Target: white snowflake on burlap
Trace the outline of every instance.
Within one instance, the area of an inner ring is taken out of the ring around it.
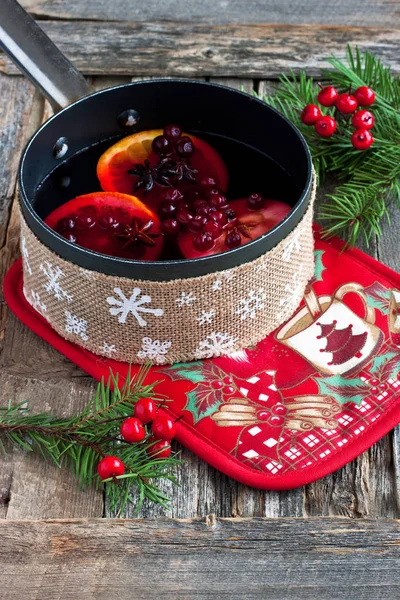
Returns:
[[[213,291],[217,291],[221,290],[222,286],[222,280],[220,279],[218,279],[214,281],[210,288],[212,292]]]
[[[65,330],[69,333],[73,334],[79,337],[86,342],[89,339],[87,333],[87,321],[75,315],[68,311],[65,311],[66,321]]]
[[[33,273],[29,262],[29,252],[27,248],[26,241],[25,237],[21,237],[21,253],[23,257],[25,266],[30,276]]]
[[[283,309],[277,314],[277,318],[280,320],[285,317],[288,316],[297,308],[301,301],[304,293],[303,284],[301,277],[302,275],[303,265],[300,265],[297,271],[293,272],[292,279],[285,287],[285,291],[288,295],[280,300],[280,305]]]
[[[213,308],[209,311],[202,311],[201,316],[196,318],[196,319],[199,323],[199,325],[210,324],[215,316],[216,316],[216,312]]]
[[[298,231],[293,234],[291,238],[286,243],[283,248],[282,259],[286,262],[290,262],[292,258],[292,254],[300,252],[301,248],[299,239],[301,235],[302,231]]]
[[[54,294],[58,301],[67,300],[68,302],[72,302],[72,296],[68,293],[61,287],[60,279],[65,275],[59,266],[53,267],[53,263],[46,262],[40,265],[40,269],[44,274],[47,279],[47,283],[43,285],[44,289],[49,293],[47,294]]]
[[[182,292],[180,297],[176,299],[176,303],[181,307],[185,306],[189,306],[194,302],[195,302],[197,298],[193,295],[193,292],[185,293],[187,292]]]
[[[31,304],[34,309],[40,313],[48,312],[47,311],[47,307],[41,300],[39,293],[38,293],[33,290],[31,290]]]
[[[248,297],[240,300],[236,310],[235,309],[235,314],[240,315],[241,320],[244,320],[248,318],[255,319],[257,311],[264,309],[265,305],[264,302],[266,295],[262,287],[257,291],[251,290]]]
[[[109,309],[111,315],[115,316],[119,315],[118,320],[119,323],[125,324],[128,316],[130,313],[136,319],[140,327],[145,327],[147,322],[140,313],[147,313],[158,317],[163,316],[165,310],[158,308],[152,308],[143,306],[146,304],[150,304],[152,300],[150,296],[145,294],[141,295],[141,288],[134,288],[130,297],[126,297],[119,287],[114,288],[114,293],[120,298],[109,297],[105,300],[113,307]]]
[[[79,267],[79,274],[86,279],[91,280],[92,280],[94,276],[94,272],[90,271],[87,270],[81,267]]]
[[[138,358],[143,359],[147,359],[157,364],[164,364],[166,360],[166,355],[172,344],[172,342],[168,341],[153,340],[148,337],[142,338],[142,348],[137,354]]]
[[[233,350],[234,345],[237,340],[227,333],[214,332],[206,337],[206,339],[200,342],[195,352],[195,359],[211,358],[213,356],[218,356],[228,354],[231,349],[233,353]]]
[[[210,287],[211,292],[212,291],[218,291],[222,289],[222,285],[224,280],[229,282],[230,281],[234,278],[235,274],[232,270],[230,271],[222,272],[218,278],[214,281]]]
[[[101,352],[110,356],[114,353],[116,353],[116,346],[113,344],[109,344],[108,342],[104,341],[103,342],[103,347],[101,348]]]

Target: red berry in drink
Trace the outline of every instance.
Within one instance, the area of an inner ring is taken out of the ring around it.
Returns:
[[[334,105],[339,95],[335,87],[331,86],[327,86],[322,88],[318,94],[317,98],[319,103],[324,106],[329,107]]]
[[[208,221],[207,217],[203,217],[199,215],[197,215],[189,222],[188,227],[189,231],[193,233],[199,233],[203,231],[203,228]]]
[[[209,197],[209,201],[208,202],[209,206],[214,208],[218,210],[225,208],[228,206],[228,202],[226,198],[223,194],[219,193],[217,194],[213,194]]]
[[[351,135],[351,142],[354,148],[358,150],[366,150],[374,143],[374,139],[370,131],[365,129],[358,129]]]
[[[98,223],[100,227],[107,230],[108,229],[117,229],[121,225],[120,224],[117,219],[113,217],[110,215],[104,215],[99,219]]]
[[[225,245],[230,249],[232,249],[241,245],[241,237],[240,233],[236,230],[231,230],[226,236],[225,241]]]
[[[169,417],[165,416],[159,416],[152,422],[152,433],[156,438],[166,440],[170,440],[174,438],[176,434],[176,427],[173,420]]]
[[[343,93],[338,96],[335,103],[336,107],[338,111],[344,114],[350,114],[354,112],[358,107],[358,103],[355,97],[347,93]]]
[[[166,190],[162,193],[162,197],[164,201],[168,201],[168,202],[176,204],[178,202],[183,199],[183,194],[176,188],[171,187]]]
[[[336,121],[333,117],[327,116],[323,116],[316,122],[314,126],[316,131],[320,136],[325,137],[331,137],[334,133],[336,129],[337,123],[336,125]]]
[[[120,432],[124,440],[130,443],[140,442],[145,438],[146,432],[142,421],[135,417],[129,417],[123,421],[120,428]]]
[[[106,456],[98,463],[97,470],[98,474],[102,480],[108,479],[112,477],[116,477],[124,474],[125,470],[125,466],[123,462],[119,458],[115,456]]]
[[[193,219],[193,215],[186,209],[181,209],[177,211],[176,217],[177,221],[183,225],[188,225],[191,220]]]
[[[76,237],[73,233],[69,232],[63,232],[62,236],[70,242],[73,243],[75,243],[77,238]]]
[[[196,210],[197,215],[204,217],[208,217],[210,215],[211,211],[211,207],[206,204],[198,207]]]
[[[163,135],[162,135],[155,137],[152,143],[152,148],[155,153],[159,155],[163,155],[170,154],[172,150],[172,146],[171,143],[167,137]]]
[[[247,197],[247,204],[248,208],[254,210],[258,210],[262,209],[265,205],[265,199],[262,195],[257,193],[254,193]]]
[[[164,127],[164,131],[163,131],[166,138],[171,141],[174,142],[181,137],[182,133],[182,128],[177,125],[173,124],[169,124]]]
[[[354,97],[355,97],[359,105],[364,106],[370,106],[374,103],[375,99],[375,92],[370,88],[366,86],[358,87],[354,93]]]
[[[75,218],[68,217],[70,218],[65,218],[61,219],[58,223],[58,227],[59,231],[70,231],[74,229],[75,225]]]
[[[226,224],[227,222],[227,218],[224,212],[220,211],[215,211],[217,212],[212,213],[211,218],[217,222],[222,226]]]
[[[183,136],[176,141],[176,145],[175,147],[177,152],[179,156],[186,158],[191,157],[193,154],[195,149],[192,140],[187,136]]]
[[[373,115],[370,111],[366,110],[359,110],[353,115],[352,120],[352,125],[357,129],[370,129],[373,127],[375,120]]]
[[[78,215],[75,220],[75,227],[81,230],[88,229],[89,229],[95,225],[96,223],[95,219],[92,216],[88,215]]]
[[[161,224],[161,230],[164,234],[169,236],[176,235],[178,234],[180,230],[180,226],[179,222],[175,219],[165,219]]]
[[[322,115],[321,111],[319,107],[313,104],[307,104],[304,108],[301,114],[301,121],[306,125],[313,125]]]
[[[152,421],[156,417],[157,411],[157,406],[155,402],[150,398],[140,398],[136,403],[134,407],[134,414],[141,422],[146,424]]]
[[[199,184],[202,188],[206,189],[215,188],[217,184],[214,178],[206,176],[200,179]]]
[[[200,252],[205,252],[209,250],[213,247],[214,243],[212,236],[208,233],[200,233],[194,236],[192,242],[195,249]]]
[[[176,209],[176,205],[173,203],[169,201],[164,201],[159,205],[158,210],[158,214],[161,220],[171,218],[175,215]]]
[[[218,237],[220,235],[221,231],[221,226],[215,220],[211,219],[204,225],[204,231],[205,233],[209,233],[212,237],[214,239]]]
[[[170,442],[167,440],[160,440],[152,445],[147,451],[147,455],[150,457],[160,459],[164,459],[169,457],[171,453]]]

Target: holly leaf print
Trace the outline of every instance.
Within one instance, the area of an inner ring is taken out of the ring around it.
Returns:
[[[372,365],[370,369],[371,373],[377,376],[381,382],[385,382],[389,379],[395,379],[400,371],[400,353],[393,351],[380,355],[374,358]]]
[[[339,375],[335,375],[328,377],[322,378],[315,380],[319,388],[319,394],[333,397],[339,404],[344,404],[351,402],[360,405],[364,398],[371,394],[371,386],[359,378],[347,379]]]
[[[379,310],[382,314],[387,315],[389,314],[390,300],[391,290],[386,288],[380,282],[375,282],[364,289],[365,294],[367,299],[367,305],[371,307]]]
[[[206,381],[206,375],[203,368],[203,361],[195,361],[197,362],[183,363],[178,363],[172,366],[161,369],[161,372],[165,374],[173,381],[188,380],[194,383],[198,383]]]
[[[325,251],[321,250],[316,250],[314,251],[315,263],[315,273],[314,275],[315,281],[322,281],[323,279],[323,273],[326,269],[326,268],[323,264],[323,256]]]
[[[195,424],[202,419],[218,411],[219,407],[223,402],[223,395],[221,390],[212,388],[211,385],[201,383],[196,386],[196,388],[186,394],[188,400],[184,408],[191,413]]]

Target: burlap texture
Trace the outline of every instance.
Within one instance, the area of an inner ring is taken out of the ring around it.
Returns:
[[[99,355],[122,361],[140,363],[149,360],[156,364],[166,364],[225,355],[255,344],[289,318],[301,301],[306,284],[314,274],[314,262],[312,224],[315,184],[315,180],[311,201],[306,213],[293,232],[266,254],[253,261],[231,269],[203,276],[163,282],[145,281],[106,275],[82,268],[61,258],[40,242],[31,231],[25,221],[21,219],[21,246],[24,274],[24,293],[27,300],[51,325],[61,336]]]

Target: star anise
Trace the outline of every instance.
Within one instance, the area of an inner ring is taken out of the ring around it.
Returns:
[[[138,219],[133,219],[131,225],[128,224],[124,226],[122,230],[115,234],[116,237],[126,241],[122,248],[126,248],[131,245],[137,246],[142,245],[149,247],[153,247],[157,244],[153,239],[160,237],[161,233],[150,233],[149,231],[153,225],[153,221],[150,220],[143,224]]]
[[[196,169],[194,169],[189,166],[185,158],[180,158],[176,160],[167,159],[164,165],[165,173],[169,176],[179,181],[184,180],[194,182],[196,181],[195,174],[199,171]]]
[[[146,192],[150,191],[153,187],[154,183],[164,186],[169,187],[171,186],[169,168],[164,165],[169,162],[169,158],[164,158],[156,165],[152,167],[147,159],[146,159],[143,164],[135,164],[132,169],[127,170],[128,174],[133,175],[139,178],[134,187],[134,190],[142,189]]]
[[[251,235],[249,233],[249,229],[252,229],[255,225],[256,227],[256,223],[246,223],[248,224],[241,222],[239,219],[235,218],[223,227],[225,230],[230,232],[237,231],[245,237],[249,239],[251,239]]]

